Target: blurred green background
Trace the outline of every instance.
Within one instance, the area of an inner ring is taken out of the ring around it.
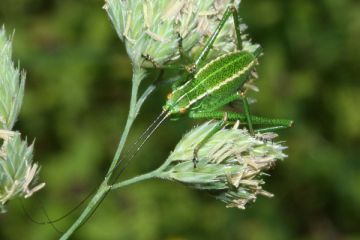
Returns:
[[[241,14],[247,24],[252,38],[263,46],[265,54],[260,63],[258,85],[262,91],[256,95],[258,102],[252,110],[260,115],[291,118],[296,121],[295,127],[281,133],[281,139],[287,141],[289,157],[272,171],[265,188],[276,195],[273,199],[260,198],[246,210],[226,209],[223,204],[204,193],[197,192],[179,184],[155,180],[139,183],[110,194],[89,222],[78,231],[73,239],[166,239],[170,240],[197,239],[360,239],[360,87],[358,77],[360,73],[360,2],[347,0],[261,0],[242,2]],[[36,139],[35,161],[42,165],[41,180],[47,183],[46,189],[24,203],[30,214],[38,220],[45,220],[41,205],[45,206],[51,217],[60,216],[77,203],[100,182],[115,149],[126,119],[130,94],[131,65],[102,6],[103,0],[0,0],[0,23],[5,24],[9,33],[16,28],[14,42],[14,59],[21,61],[21,67],[27,70],[27,85],[23,109],[16,127],[31,140]],[[185,131],[193,125],[192,121],[184,120],[166,123],[146,145],[123,177],[129,177],[154,169],[163,161]],[[49,226],[33,224],[24,213],[19,202],[12,202],[8,214],[0,215],[0,239],[56,239],[59,235]],[[160,111],[168,88],[164,87],[155,92],[144,106],[129,139],[130,143],[138,136]],[[80,211],[56,225],[63,230],[71,224]]]

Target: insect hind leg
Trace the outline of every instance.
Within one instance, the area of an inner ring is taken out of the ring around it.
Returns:
[[[236,45],[238,50],[243,50],[244,48],[243,40],[246,39],[246,35],[244,35],[241,31],[241,27],[240,29],[241,23],[241,19],[239,13],[239,7],[237,8],[234,6],[230,6],[230,10],[232,14],[234,26],[235,27],[236,39]],[[262,54],[262,50],[260,46],[258,46],[256,50],[253,52],[254,56],[258,57],[259,56]]]
[[[223,16],[214,32],[212,34],[207,41],[199,56],[196,60],[194,64],[195,68],[198,68],[204,61],[208,55],[214,43],[220,32],[224,26],[226,22],[231,15],[232,9],[231,11],[231,6],[228,6],[225,11],[223,15]]]
[[[233,20],[235,28],[237,43],[237,49],[239,50],[243,49],[242,34],[241,35],[240,24],[240,20],[237,8],[235,6],[231,6],[230,9],[231,12],[233,17]],[[242,98],[240,98],[243,104],[243,109],[245,114],[248,127],[250,134],[254,135],[254,132],[250,115],[249,105],[247,97],[246,98],[245,93],[244,91],[240,93],[241,97]]]
[[[223,98],[210,98],[209,102],[207,103],[202,103],[205,104],[198,109],[198,110],[190,112],[189,115],[192,118],[196,118],[202,114],[205,116],[208,114],[208,118],[213,118],[212,116],[212,112],[214,112],[227,104],[236,100],[241,100],[243,104],[243,109],[247,125],[248,125],[249,132],[252,134],[254,133],[252,120],[249,109],[249,104],[244,92],[237,92],[235,93],[222,99]]]
[[[242,36],[240,28],[240,20],[237,8],[234,6],[230,6],[230,10],[232,14],[233,18],[233,19],[235,30],[237,42],[237,48],[238,50],[242,50],[243,48]]]

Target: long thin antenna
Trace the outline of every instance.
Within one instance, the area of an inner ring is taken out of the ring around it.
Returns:
[[[138,143],[142,141],[144,137],[148,136],[147,134],[152,131],[152,128],[155,124],[157,127],[157,124],[168,111],[162,111],[150,125],[141,135],[142,136],[138,137],[136,141],[131,145],[130,149],[126,151],[126,152],[123,156],[117,163],[112,171],[107,174],[107,176],[111,174],[114,170],[118,168],[118,167],[122,162],[138,145]]]
[[[132,154],[130,158],[125,162],[125,164],[119,173],[116,177],[114,181],[116,181],[125,169],[141,148],[147,141],[152,135],[155,131],[167,118],[170,114],[169,111],[165,111],[160,114],[146,130],[145,132],[150,132],[137,148]],[[93,210],[90,214],[84,221],[81,225],[80,227],[88,221],[92,216],[110,191],[106,192],[102,199],[98,202]],[[114,168],[112,172],[120,165],[118,163],[115,168]],[[144,135],[145,136],[144,132],[141,136],[142,139]],[[121,159],[126,159],[126,155]],[[132,148],[133,149],[135,145],[133,143]],[[151,127],[155,125],[154,129]],[[152,130],[151,131],[148,129],[152,128]],[[139,138],[138,140],[135,142],[139,142]],[[128,154],[131,151],[127,151]],[[160,117],[163,116],[162,118]],[[123,161],[118,161],[121,162]]]
[[[23,211],[27,216],[33,223],[41,225],[50,224],[56,230],[54,231],[60,232],[54,225],[54,223],[56,223],[64,219],[69,216],[81,207],[96,191],[98,187],[94,187],[90,193],[86,195],[87,196],[63,215],[54,219],[50,218],[47,211],[44,206],[42,206],[42,210],[47,219],[46,221],[39,221],[34,219],[29,213],[26,209],[23,203],[21,204],[22,206]],[[127,151],[125,156],[129,154],[131,149],[132,151],[136,146],[147,134],[150,131],[154,124],[156,124],[159,119],[166,113],[166,111],[162,111],[157,117],[143,133],[137,139],[132,145],[130,149]],[[164,71],[162,70],[161,70],[158,77],[157,78],[154,82],[156,84],[159,82],[163,75]],[[106,175],[110,174],[118,167],[122,160],[120,160],[115,167],[113,171],[110,172]],[[139,151],[138,149],[136,152]]]
[[[46,214],[45,213],[47,220],[45,221],[40,221],[36,220],[29,215],[24,205],[22,203],[22,207],[24,211],[29,218],[33,223],[41,225],[50,224],[56,223],[64,219],[69,216],[77,210],[78,210],[80,206],[84,204],[96,191],[97,188],[93,188],[91,192],[87,194],[85,198],[84,198],[77,204],[64,214],[61,216],[54,219],[50,218],[48,214],[47,215],[47,210],[42,205],[43,210]]]
[[[42,225],[49,224],[50,224],[53,229],[59,234],[60,234],[64,233],[58,229],[54,224],[54,223],[49,217],[48,213],[44,207],[42,206],[41,205],[41,209],[44,214],[48,220],[49,221],[44,222],[38,221],[33,218],[27,210],[24,204],[22,199],[20,199],[21,206],[23,211],[30,221],[36,224]]]
[[[155,126],[146,137],[138,146],[136,150],[134,151],[133,152],[128,159],[128,160],[125,161],[124,165],[117,175],[116,176],[114,180],[115,183],[117,180],[127,167],[131,161],[136,155],[142,147],[149,139],[161,124],[170,116],[170,112],[169,111],[165,111],[160,115],[164,115],[165,112],[165,116],[158,120],[156,125]],[[127,158],[122,158],[125,159]],[[153,123],[152,125],[154,125]],[[115,171],[115,168],[114,169]]]
[[[50,218],[46,209],[42,206],[42,210],[47,220],[43,221],[41,221],[37,220],[30,216],[29,212],[28,212],[25,207],[22,203],[22,208],[24,212],[30,220],[32,222],[36,224],[41,225],[50,224],[56,230],[54,231],[60,232],[53,224],[58,222],[64,219],[69,216],[77,210],[96,192],[97,188],[96,186],[88,195],[77,204],[67,212],[63,215],[54,219]],[[120,164],[126,157],[127,155],[128,157],[132,151],[138,146],[138,143],[142,141],[145,136],[151,131],[151,135],[152,134],[154,130],[152,129],[155,124],[156,128],[160,125],[156,123],[158,123],[161,119],[163,122],[162,117],[168,112],[166,111],[162,111],[144,132],[137,139],[132,145],[130,149],[126,152],[123,158],[118,162],[113,171],[107,174],[111,174]],[[139,151],[140,147],[138,147],[135,152]],[[141,146],[144,144],[142,142]],[[132,154],[132,159],[134,154]]]

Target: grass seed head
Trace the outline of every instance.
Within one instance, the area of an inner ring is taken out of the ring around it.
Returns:
[[[217,122],[208,122],[193,129],[182,138],[168,158],[166,167],[162,173],[162,177],[168,179],[186,184],[196,189],[205,190],[209,192],[218,199],[226,203],[228,207],[235,207],[243,209],[248,202],[254,202],[259,194],[270,197],[273,195],[263,189],[265,171],[274,166],[277,160],[282,160],[287,156],[282,152],[286,147],[269,139],[269,133],[263,139],[261,133],[254,136],[250,135],[246,129],[239,129],[237,124],[231,128],[224,128],[220,130],[209,139],[200,149],[198,153],[198,162],[195,169],[193,163],[194,149],[211,130],[216,126]]]
[[[16,67],[12,61],[12,46],[11,39],[8,38],[5,32],[5,28],[1,26],[0,31],[0,129],[5,129],[9,130],[13,128],[19,113],[22,103],[24,93],[25,77],[25,73],[20,71],[20,69]]]
[[[15,67],[12,61],[12,45],[11,40],[6,35],[4,26],[0,30],[0,212],[6,211],[5,204],[10,200],[17,197],[29,198],[35,192],[44,187],[45,183],[36,184],[39,168],[37,164],[32,164],[33,152],[33,144],[29,146],[26,141],[21,139],[20,133],[12,130],[18,116],[22,103],[24,92],[25,78],[25,74]]]
[[[8,201],[18,197],[28,198],[35,192],[39,190],[45,186],[45,183],[36,184],[39,171],[39,165],[32,163],[33,153],[33,144],[28,146],[26,141],[21,140],[20,133],[16,132],[7,132],[2,135],[0,130],[0,138],[4,141],[0,149],[0,211],[5,212],[5,205]]]
[[[171,61],[179,59],[179,41],[181,36],[184,52],[188,55],[193,58],[199,53],[209,36],[213,33],[219,22],[227,6],[234,1],[226,0],[206,0],[202,1],[188,0],[106,0],[104,7],[108,14],[121,40],[125,42],[126,47],[128,54],[132,61],[133,65],[138,66],[143,64],[142,55],[150,56],[156,63],[161,64]],[[229,19],[215,43],[210,58],[218,56],[220,54],[232,51],[236,48],[236,44],[235,31],[232,19]],[[251,43],[244,34],[244,46],[249,49],[254,48],[255,50],[258,46]],[[233,4],[238,7],[240,0],[236,0]],[[244,30],[246,27],[243,23],[240,28]]]

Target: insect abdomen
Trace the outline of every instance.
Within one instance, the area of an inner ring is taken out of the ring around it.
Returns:
[[[235,92],[240,88],[248,78],[249,73],[253,69],[256,59],[250,52],[241,51],[223,55],[210,62],[200,69],[198,73],[190,80],[172,92],[171,97],[168,102],[171,101],[173,104],[174,110],[170,109],[174,112],[180,109],[184,110],[189,108],[194,104],[210,95],[219,94],[225,94],[224,97]]]

